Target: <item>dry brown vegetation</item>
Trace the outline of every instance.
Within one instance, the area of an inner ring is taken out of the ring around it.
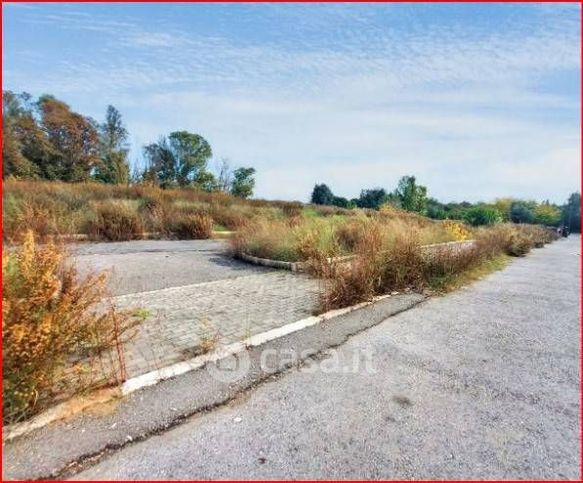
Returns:
[[[311,216],[309,212],[287,219],[269,219],[265,218],[251,221],[241,228],[233,239],[232,246],[236,253],[243,252],[255,256],[286,261],[306,261],[313,257],[316,252],[318,256],[333,257],[356,253],[369,233],[376,232],[384,245],[391,245],[405,233],[412,233],[421,245],[456,240],[456,234],[449,230],[447,224],[398,210],[392,209],[389,213],[354,209],[347,215],[335,215],[327,217]]]
[[[24,243],[16,249],[3,252],[2,332],[3,344],[2,358],[3,378],[2,392],[3,423],[13,423],[24,419],[67,397],[88,389],[119,382],[124,380],[122,338],[137,320],[130,314],[117,312],[114,308],[104,305],[104,275],[90,275],[81,279],[73,266],[68,263],[63,248],[51,243],[41,246],[36,244],[30,230],[24,237]]]
[[[352,305],[395,290],[434,288],[441,289],[457,277],[503,255],[523,256],[533,248],[538,247],[557,239],[553,232],[537,226],[505,224],[478,230],[474,233],[475,243],[461,247],[454,245],[441,246],[428,249],[423,249],[415,232],[401,233],[390,243],[386,243],[378,228],[369,229],[356,247],[356,257],[350,263],[326,263],[319,259],[313,266],[317,267],[316,273],[322,278],[324,286],[321,299],[322,310],[328,310]]]
[[[92,182],[70,184],[72,183],[8,180],[3,181],[3,240],[8,241],[21,241],[27,229],[31,229],[39,240],[56,235],[85,234],[95,239],[112,240],[131,240],[142,236],[144,232],[170,238],[174,236],[191,237],[208,237],[208,224],[212,223],[212,229],[234,231],[252,220],[265,219],[291,220],[307,209],[301,203],[242,199],[223,192],[210,193],[194,189],[164,189],[151,185],[111,185]],[[346,215],[350,211],[339,208],[327,207],[310,207],[310,212],[323,217]]]

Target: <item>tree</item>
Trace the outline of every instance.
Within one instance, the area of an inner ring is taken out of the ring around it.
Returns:
[[[502,217],[499,212],[496,208],[483,205],[479,205],[468,209],[464,215],[464,220],[472,226],[491,225],[502,221]]]
[[[427,207],[426,211],[429,218],[442,220],[447,219],[448,215],[445,205],[444,205],[434,198],[428,198],[427,203]]]
[[[218,183],[216,178],[214,174],[209,171],[203,170],[198,172],[197,177],[193,180],[193,184],[195,185],[204,191],[210,192],[218,190]]]
[[[568,227],[571,232],[581,232],[581,196],[579,192],[575,192],[570,195],[566,204],[562,208],[561,219],[561,223]]]
[[[172,132],[167,138],[161,138],[158,142],[145,146],[144,151],[148,164],[149,176],[156,180],[165,187],[174,184],[185,186],[195,181],[206,169],[208,161],[212,155],[212,151],[208,142],[200,135],[183,131]]]
[[[517,223],[533,223],[535,218],[534,211],[535,206],[532,202],[522,201],[514,201],[511,206],[510,211],[510,218],[512,222]]]
[[[343,197],[333,196],[332,202],[331,204],[338,207],[345,208],[349,208],[350,206],[350,201],[347,199]]]
[[[147,164],[143,177],[147,181],[159,184],[165,188],[176,182],[176,170],[175,165],[176,161],[166,138],[162,137],[158,142],[144,146],[144,154]]]
[[[8,176],[23,177],[32,177],[35,172],[35,165],[22,155],[22,151],[21,144],[15,132],[15,125],[22,112],[19,101],[16,95],[10,91],[3,91],[2,96],[2,142],[3,178]]]
[[[498,198],[493,202],[493,207],[497,209],[501,215],[504,222],[510,221],[510,213],[512,204],[515,200],[509,197],[504,198]]]
[[[427,189],[425,186],[417,185],[416,180],[414,176],[403,176],[400,180],[395,193],[400,202],[401,207],[405,210],[420,213],[424,213],[427,205]]]
[[[228,192],[232,184],[233,178],[233,173],[228,159],[222,158],[219,163],[218,169],[218,173],[216,181],[217,188],[219,191]]]
[[[316,184],[313,189],[311,197],[311,203],[321,205],[329,205],[333,203],[334,195],[330,189],[326,184]]]
[[[2,143],[3,177],[12,176],[20,178],[37,178],[40,174],[39,161],[42,165],[42,160],[47,157],[51,149],[45,135],[38,125],[34,117],[33,108],[30,95],[25,93],[18,95],[10,91],[3,91],[2,96]]]
[[[129,182],[129,175],[130,171],[127,156],[129,151],[127,141],[128,137],[128,133],[122,121],[121,115],[117,109],[113,106],[109,105],[106,112],[106,120],[100,127],[101,162],[96,171],[95,177],[99,180],[108,183],[124,184]]]
[[[548,200],[542,203],[535,208],[534,213],[535,219],[534,221],[539,224],[551,226],[556,226],[560,223],[561,219],[561,210],[556,206],[550,204]]]
[[[362,190],[360,196],[358,200],[358,207],[364,208],[379,209],[382,204],[386,201],[387,197],[386,191],[382,188],[375,188]]]
[[[231,188],[231,193],[235,196],[243,198],[247,198],[252,196],[255,185],[255,178],[254,180],[255,169],[251,167],[246,168],[244,167],[240,167],[235,170],[233,174],[233,180]]]
[[[67,104],[51,96],[46,95],[39,98],[37,103],[40,115],[40,125],[47,137],[52,149],[47,159],[42,159],[40,168],[44,177],[50,179],[59,179],[65,181],[83,181],[88,180],[93,170],[100,162],[99,153],[100,149],[98,133],[96,123],[91,119],[83,116],[71,110]]]

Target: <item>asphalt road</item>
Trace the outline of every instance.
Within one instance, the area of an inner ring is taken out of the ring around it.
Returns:
[[[219,409],[194,416],[175,428],[125,448],[74,477],[83,479],[332,478],[443,479],[580,479],[580,325],[579,316],[580,252],[579,237],[570,237],[513,262],[508,268],[446,297],[436,297],[355,336],[325,359],[266,383]],[[354,364],[355,357],[373,353],[369,363]]]

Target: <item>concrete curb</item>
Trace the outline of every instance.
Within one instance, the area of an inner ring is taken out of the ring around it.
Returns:
[[[26,421],[5,426],[2,432],[2,439],[3,443],[24,435],[28,434],[53,422],[67,418],[98,404],[106,403],[121,396],[121,392],[119,387],[96,390],[88,396],[82,396],[74,397],[64,402],[50,408]]]
[[[88,396],[76,397],[52,407],[27,421],[5,426],[3,430],[3,443],[32,432],[56,421],[68,418],[93,406],[104,403],[122,396],[128,395],[138,390],[203,367],[207,364],[216,362],[243,351],[250,347],[256,347],[289,334],[373,304],[392,295],[377,296],[371,301],[360,303],[346,308],[333,310],[317,316],[312,316],[250,337],[188,360],[176,363],[127,380],[119,387],[100,390]]]
[[[306,262],[291,262],[257,257],[243,252],[236,255],[242,260],[251,264],[288,270],[295,272],[302,272],[306,270]],[[435,249],[459,246],[461,248],[468,246],[472,246],[475,242],[475,240],[465,240],[461,241],[454,241],[431,244],[421,246],[421,250],[426,251],[430,251]],[[328,263],[342,263],[352,260],[358,256],[353,254],[343,256],[328,258]]]
[[[227,404],[263,383],[271,381],[295,367],[301,367],[305,359],[318,358],[329,350],[344,344],[352,337],[424,301],[426,297],[415,292],[385,296],[378,300],[331,312],[318,317],[311,317],[267,333],[254,336],[247,341],[259,345],[251,346],[239,345],[243,359],[247,361],[245,371],[233,379],[224,380],[217,376],[219,363],[209,362],[196,370],[190,370],[178,377],[171,377],[149,387],[145,386],[124,397],[38,429],[3,445],[3,476],[4,480],[64,479],[93,464],[117,450],[174,427],[192,416]],[[268,367],[263,365],[265,350],[270,352]],[[289,351],[296,353],[297,357],[290,360]]]
[[[275,268],[283,269],[296,272],[298,271],[302,271],[303,267],[303,262],[290,262],[278,260],[262,258],[243,253],[238,254],[238,258],[251,264]]]
[[[127,380],[121,387],[122,394],[127,395],[142,388],[156,384],[163,380],[171,378],[202,367],[209,363],[216,362],[243,351],[250,347],[256,347],[273,340],[333,318],[370,305],[391,296],[390,294],[376,297],[371,301],[360,303],[346,308],[333,310],[318,316],[313,316],[252,336],[241,341],[230,344],[212,352],[147,373]]]
[[[93,238],[88,234],[81,233],[81,234],[50,235],[49,237],[53,239],[65,242],[80,242],[84,241],[93,242],[108,242],[108,240],[98,239]],[[143,233],[137,234],[135,240],[155,240],[172,239],[173,233],[151,232],[145,232]],[[212,230],[212,238],[227,238],[232,236],[236,231],[222,231]]]

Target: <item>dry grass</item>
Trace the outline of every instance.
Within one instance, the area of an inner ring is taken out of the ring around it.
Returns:
[[[25,235],[23,245],[16,250],[3,253],[2,333],[3,339],[2,365],[3,369],[3,423],[12,423],[27,418],[61,399],[89,388],[121,381],[124,377],[121,337],[135,321],[130,315],[116,312],[114,308],[102,306],[105,279],[103,275],[95,275],[79,278],[74,267],[68,263],[63,248],[52,244],[36,245],[31,230]]]
[[[138,230],[160,233],[171,238],[173,225],[177,220],[193,215],[206,215],[212,218],[214,224],[226,230],[237,230],[249,221],[256,219],[288,219],[305,209],[301,203],[292,202],[257,200],[244,200],[221,192],[209,193],[187,188],[163,190],[156,186],[142,185],[123,186],[94,183],[71,183],[32,181],[21,181],[8,179],[3,181],[3,240],[20,242],[28,229],[32,229],[38,239],[47,239],[55,235],[87,234],[108,240],[129,239],[136,238]],[[340,213],[346,214],[348,210],[309,207],[318,216],[330,216]],[[130,223],[127,229],[119,226],[118,222],[123,220]],[[111,231],[102,224],[107,219],[107,225],[117,225]],[[193,235],[201,231],[193,230]]]
[[[270,220],[260,219],[252,220],[242,228],[233,240],[234,252],[243,252],[259,257],[287,261],[307,261],[315,257],[333,257],[358,253],[359,247],[366,245],[370,233],[375,232],[385,246],[390,246],[402,239],[403,234],[414,237],[420,245],[456,240],[455,235],[446,229],[446,225],[440,222],[434,222],[415,215],[391,215],[355,210],[351,216],[310,217],[305,214],[291,218]]]
[[[556,238],[556,234],[537,226],[507,224],[480,230],[475,233],[476,242],[468,246],[453,245],[424,249],[421,245],[416,231],[403,232],[393,239],[385,238],[378,225],[371,225],[357,246],[355,259],[348,263],[322,263],[321,258],[315,257],[314,266],[319,267],[315,272],[324,280],[321,298],[321,310],[325,311],[352,305],[395,290],[431,288],[445,290],[480,276],[498,267],[502,267],[507,256],[522,256],[534,247],[540,247]]]
[[[95,207],[96,218],[90,226],[89,231],[93,238],[104,239],[110,241],[121,241],[137,239],[141,237],[144,230],[144,226],[140,217],[131,204],[121,200],[98,202]]]
[[[196,214],[186,215],[172,222],[171,226],[171,230],[178,239],[206,239],[211,238],[213,227],[213,220],[209,215],[202,213],[194,213]]]

